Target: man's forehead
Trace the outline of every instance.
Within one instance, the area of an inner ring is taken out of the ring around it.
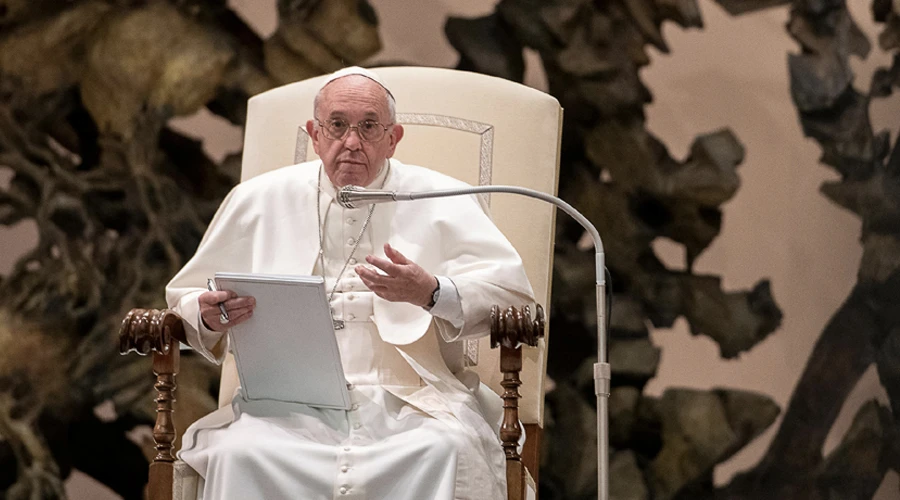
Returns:
[[[375,83],[383,89],[389,95],[393,98],[393,95],[384,82],[375,72],[367,69],[356,66],[343,68],[329,75],[319,88],[319,92],[336,80],[351,76],[358,76],[363,77]]]
[[[326,110],[327,115],[333,118],[338,117],[343,118],[348,117],[351,115],[360,115],[365,118],[370,118],[379,119],[379,113],[374,110],[360,110],[357,108],[333,108]]]
[[[387,100],[381,93],[359,92],[357,88],[346,88],[336,85],[325,90],[324,98],[320,104],[320,111],[331,116],[344,116],[349,115],[371,117],[377,117],[382,113],[387,111]],[[374,85],[367,90],[378,89]]]
[[[389,96],[378,84],[366,78],[359,76],[351,76],[334,82],[323,89],[320,95],[320,100],[317,105],[319,112],[329,116],[339,116],[346,115],[370,117],[376,118],[389,111]]]

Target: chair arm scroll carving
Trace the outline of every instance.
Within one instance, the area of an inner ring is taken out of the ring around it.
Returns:
[[[122,322],[119,332],[119,354],[126,354],[133,351],[145,356],[151,352],[162,354],[168,354],[173,344],[173,339],[179,342],[187,343],[184,327],[181,317],[171,310],[141,309],[136,308],[131,310]]]
[[[491,348],[502,346],[510,348],[515,348],[522,344],[528,345],[533,347],[538,345],[538,339],[544,337],[545,319],[543,307],[537,303],[535,319],[531,319],[530,307],[526,305],[518,309],[510,306],[501,314],[499,306],[495,305],[491,310]]]

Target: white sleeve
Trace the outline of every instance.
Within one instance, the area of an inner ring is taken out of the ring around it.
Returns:
[[[252,254],[252,246],[242,219],[249,210],[241,196],[236,196],[236,187],[225,199],[210,224],[194,255],[167,285],[166,292],[168,306],[182,316],[186,329],[188,344],[209,361],[219,364],[224,360],[229,347],[228,336],[223,332],[217,332],[207,329],[201,320],[198,299],[199,295],[207,291],[206,285],[207,279],[213,277],[218,270],[226,269],[241,272],[249,271]]]
[[[440,291],[439,296],[434,305],[429,311],[433,316],[447,321],[457,329],[462,329],[464,322],[464,318],[461,301],[458,290],[454,282],[449,278],[445,276],[436,276],[440,286]]]
[[[227,332],[218,332],[208,328],[198,310],[198,330],[199,344],[192,346],[195,350],[208,359],[215,359],[221,357],[221,352],[225,352],[221,344],[227,340]]]

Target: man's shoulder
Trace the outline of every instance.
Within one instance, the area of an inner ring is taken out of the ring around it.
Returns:
[[[248,196],[273,195],[279,192],[289,193],[294,196],[300,193],[305,185],[312,187],[318,173],[319,161],[315,160],[279,168],[259,174],[238,184],[235,188],[235,194],[239,196]]]

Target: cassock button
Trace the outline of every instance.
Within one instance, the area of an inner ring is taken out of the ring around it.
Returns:
[[[358,404],[353,404],[351,407],[351,411],[355,411],[358,410],[359,406]]]
[[[351,447],[347,446],[349,447],[344,447],[344,451],[347,452],[349,452],[351,449]]]
[[[357,264],[357,260],[354,258],[350,258],[348,262],[349,262],[350,265],[354,265]]]
[[[347,298],[348,301],[353,301],[355,299],[355,295],[351,294],[347,294],[346,298]]]
[[[346,220],[346,223],[349,224],[353,224],[357,221],[354,218],[350,217],[349,216]]]
[[[341,469],[340,469],[342,473],[347,473],[349,469],[349,467],[345,465],[343,467],[342,465]]]
[[[356,241],[355,239],[351,237],[351,238],[348,239],[347,242],[348,245],[354,245]]]
[[[339,491],[341,495],[346,495],[348,491],[349,491],[347,487],[341,487]]]
[[[361,428],[363,426],[359,423],[355,423],[353,427],[355,428],[353,429],[357,429],[357,430]]]
[[[351,391],[355,389],[355,386],[351,383],[347,385],[348,390],[352,390]]]

